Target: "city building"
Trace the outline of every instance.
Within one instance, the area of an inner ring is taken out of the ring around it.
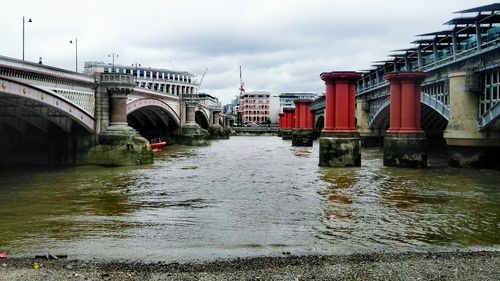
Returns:
[[[283,108],[295,108],[294,101],[298,99],[313,99],[315,98],[319,95],[315,93],[283,93],[279,95],[280,103],[280,112],[283,112]]]
[[[262,92],[256,91],[254,92],[244,92],[240,95],[241,103],[240,108],[242,116],[242,123],[267,123],[270,118],[270,92]]]
[[[199,83],[194,79],[194,75],[185,71],[176,71],[158,68],[145,67],[138,65],[131,65],[131,66],[112,64],[107,64],[103,62],[85,62],[84,67],[84,73],[91,75],[97,72],[112,73],[122,73],[135,75],[137,86],[148,89],[167,94],[172,94],[177,96],[191,94],[197,94],[198,92]]]

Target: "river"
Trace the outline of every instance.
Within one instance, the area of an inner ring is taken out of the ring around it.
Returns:
[[[44,253],[63,254],[82,259],[114,259],[175,261],[288,254],[333,254],[468,249],[499,249],[500,243],[500,171],[447,168],[445,158],[431,158],[427,169],[405,169],[383,167],[381,149],[364,149],[362,153],[362,167],[337,169],[318,167],[318,142],[312,147],[291,147],[291,143],[276,137],[233,137],[229,140],[213,141],[210,146],[202,147],[169,146],[150,166],[109,168],[90,166],[63,168],[1,168],[0,173],[0,252],[7,251],[13,256],[28,257]]]

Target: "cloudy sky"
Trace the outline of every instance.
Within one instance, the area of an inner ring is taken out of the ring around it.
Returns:
[[[69,43],[70,39],[78,38],[79,71],[83,69],[83,61],[111,61],[107,54],[115,53],[120,54],[115,63],[129,65],[139,63],[144,66],[157,67],[188,71],[200,76],[208,68],[200,91],[217,96],[225,103],[239,93],[239,65],[243,67],[243,77],[246,91],[264,90],[276,95],[285,92],[324,92],[324,83],[318,78],[322,71],[368,69],[374,61],[386,59],[391,50],[410,47],[417,34],[448,29],[443,23],[454,17],[462,16],[453,12],[469,8],[493,3],[492,1],[442,0],[305,0],[245,0],[167,0],[161,1],[97,0],[75,1],[35,0],[29,1],[17,0],[3,2],[0,20],[0,55],[18,58],[22,57],[22,15],[32,19],[33,23],[26,23],[25,36],[26,41],[25,54],[27,60],[36,62],[42,56],[44,64],[72,70],[75,68],[75,46]]]

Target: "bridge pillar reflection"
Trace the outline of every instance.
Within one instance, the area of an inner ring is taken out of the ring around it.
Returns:
[[[293,108],[285,108],[283,109],[284,115],[284,122],[282,131],[281,135],[283,140],[291,140],[294,126],[295,113],[295,109]]]
[[[325,127],[321,133],[319,163],[320,166],[338,167],[361,166],[361,146],[360,137],[355,125],[355,82],[361,78],[361,74],[351,71],[333,71],[320,74],[321,79],[325,81],[326,87],[325,122]]]
[[[400,72],[387,74],[385,77],[390,83],[390,126],[386,133],[384,140],[384,166],[415,168],[423,168],[427,166],[427,142],[425,134],[420,125],[420,84],[428,75],[423,72]]]
[[[314,122],[314,116],[311,112],[310,107],[312,100],[310,99],[299,99],[294,101],[295,107],[295,119],[294,130],[292,134],[292,146],[312,146],[314,138],[313,134]]]

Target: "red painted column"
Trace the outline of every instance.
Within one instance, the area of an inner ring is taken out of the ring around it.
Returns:
[[[292,108],[285,108],[284,111],[285,117],[284,117],[286,121],[285,120],[285,125],[284,129],[288,130],[292,130],[294,127],[294,109]]]
[[[325,80],[321,75],[321,77],[325,82],[326,86],[325,109],[325,123],[323,131],[327,132],[334,131],[335,129],[335,89],[334,80],[332,79],[327,79]]]
[[[397,79],[392,79],[390,75],[385,76],[390,82],[390,123],[388,133],[395,133],[400,130],[401,124],[401,85]]]
[[[300,124],[302,116],[302,105],[296,101],[294,101],[295,106],[295,110],[294,113],[295,117],[294,130],[296,130],[300,129]]]
[[[348,105],[348,111],[349,109],[348,116],[348,127],[354,129],[356,129],[355,118],[355,111],[356,103],[355,98],[356,86],[354,83],[350,83],[352,84],[349,84]]]
[[[284,127],[284,115],[285,114],[281,113],[279,115],[279,129],[283,129]]]
[[[356,133],[357,131],[355,124],[355,82],[362,77],[359,73],[347,71],[343,72],[336,71],[332,72],[327,72],[320,75],[321,79],[325,81],[326,88],[325,126],[322,132],[323,134],[338,133]]]
[[[305,129],[306,126],[305,126],[307,119],[307,117],[305,113],[307,105],[305,103],[301,102],[300,105],[300,113],[299,126],[298,126],[301,130]]]
[[[308,119],[308,129],[313,130],[315,127],[315,113],[314,111],[310,109],[310,106],[308,109],[309,118]]]
[[[387,133],[411,134],[424,132],[423,131],[420,126],[420,118],[421,114],[420,109],[420,84],[428,75],[422,72],[401,72],[388,74],[384,77],[390,82],[390,127]]]
[[[295,107],[295,127],[293,127],[297,130],[311,130],[315,126],[313,125],[312,127],[309,125],[311,117],[310,105],[312,101],[311,99],[299,99],[301,100],[296,100],[294,101]]]

